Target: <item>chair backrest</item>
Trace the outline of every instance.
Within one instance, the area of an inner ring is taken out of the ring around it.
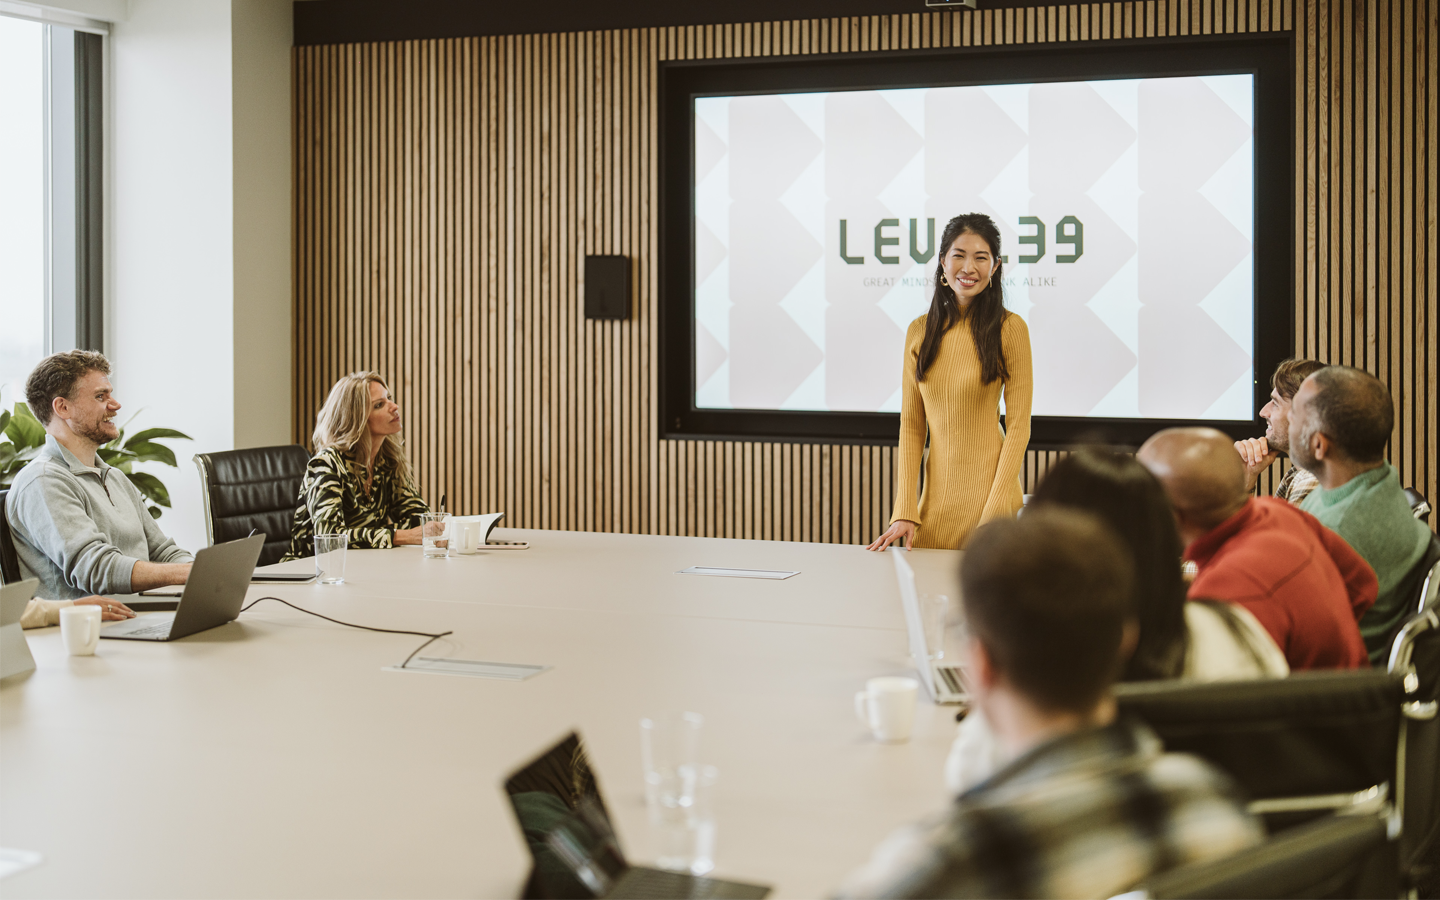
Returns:
[[[1413,671],[1418,681],[1409,691],[1412,695],[1418,693],[1425,699],[1440,699],[1440,635],[1436,635],[1428,623],[1440,622],[1440,538],[1432,537],[1430,549],[1408,579],[1415,583],[1411,601],[1411,611],[1402,622],[1391,642],[1388,671],[1400,675]]]
[[[267,536],[257,565],[268,565],[278,561],[288,549],[293,515],[298,505],[300,487],[310,456],[304,446],[289,445],[228,451],[195,455],[195,462],[200,471],[209,541],[212,545],[242,538],[254,530]]]
[[[1419,896],[1433,897],[1440,893],[1440,772],[1436,762],[1440,757],[1440,598],[1440,561],[1429,572],[1428,582],[1418,598],[1418,613],[1407,621],[1394,641],[1389,662],[1390,673],[1404,678],[1406,702],[1403,708],[1405,726],[1398,792],[1404,824],[1401,839],[1401,863],[1407,887],[1416,890]]]
[[[1398,896],[1393,847],[1387,840],[1386,821],[1378,814],[1330,816],[1284,832],[1259,845],[1219,859],[1180,867],[1149,879],[1137,888],[1137,893],[1153,898],[1350,898]]]
[[[1428,522],[1428,518],[1431,508],[1426,498],[1419,491],[1412,487],[1406,487],[1404,491],[1415,519]]]
[[[17,583],[20,579],[19,563],[8,521],[8,515],[6,508],[9,490],[0,490],[0,583],[7,584]]]
[[[1202,683],[1172,681],[1117,684],[1116,695],[1121,711],[1144,720],[1160,736],[1167,750],[1195,754],[1230,774],[1254,802],[1252,809],[1269,813],[1339,807],[1349,802],[1342,797],[1382,785],[1393,790],[1404,684],[1400,678],[1381,671],[1357,670],[1344,672],[1298,673],[1283,679]],[[1310,802],[1317,798],[1332,798],[1333,803]]]

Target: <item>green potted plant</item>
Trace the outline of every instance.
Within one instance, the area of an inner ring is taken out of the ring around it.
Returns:
[[[179,468],[174,452],[159,441],[167,439],[192,440],[189,436],[175,429],[155,428],[143,430],[126,439],[126,427],[136,416],[132,416],[120,429],[117,438],[99,448],[97,452],[100,458],[123,473],[145,498],[147,509],[152,517],[158,519],[162,513],[161,507],[169,508],[171,504],[168,490],[160,479],[150,473],[133,471],[135,463],[156,462]],[[16,402],[12,411],[0,409],[0,490],[8,489],[21,468],[36,457],[45,443],[46,432],[24,402]]]

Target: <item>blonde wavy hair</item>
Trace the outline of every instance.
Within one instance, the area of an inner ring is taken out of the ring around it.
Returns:
[[[379,373],[372,371],[357,371],[342,377],[332,388],[316,418],[316,425],[312,438],[316,453],[333,448],[352,454],[362,462],[370,458],[372,437],[368,424],[371,403],[369,392],[369,384],[379,384],[388,391],[388,385]],[[389,463],[404,484],[413,484],[413,474],[399,434],[385,436],[376,458],[379,464]]]

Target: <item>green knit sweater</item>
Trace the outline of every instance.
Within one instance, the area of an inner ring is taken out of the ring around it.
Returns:
[[[1345,539],[1374,568],[1380,592],[1374,606],[1361,617],[1359,624],[1373,665],[1382,665],[1389,650],[1385,640],[1405,615],[1408,598],[1400,595],[1401,582],[1426,551],[1430,537],[1430,529],[1414,518],[1394,468],[1387,462],[1333,489],[1316,488],[1299,506]]]

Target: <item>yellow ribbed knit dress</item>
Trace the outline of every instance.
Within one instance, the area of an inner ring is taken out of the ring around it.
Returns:
[[[922,548],[959,549],[978,525],[998,517],[1013,517],[1024,505],[1019,477],[1029,439],[1033,384],[1029,329],[1019,316],[1008,313],[1002,325],[1002,346],[1009,378],[982,385],[980,363],[968,321],[957,322],[945,335],[923,382],[916,381],[915,368],[925,329],[925,315],[912,322],[907,331],[895,503],[891,522],[902,519],[918,522],[914,546]],[[926,462],[923,494],[917,497],[927,427],[930,435],[930,452]],[[999,407],[1003,386],[1008,432],[1000,427]]]

